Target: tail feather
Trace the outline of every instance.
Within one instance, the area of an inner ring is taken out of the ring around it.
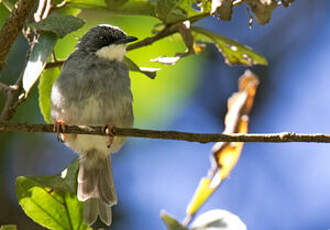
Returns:
[[[108,226],[111,225],[112,221],[112,217],[111,206],[97,198],[91,198],[87,200],[86,200],[84,204],[84,219],[87,225],[89,225],[89,226],[93,224],[97,221],[98,215],[102,222]]]
[[[110,158],[97,158],[95,157],[102,155],[95,152],[91,152],[82,156],[80,162],[80,166],[78,176],[78,189],[77,193],[79,201],[84,201],[84,217],[85,221],[88,225],[92,225],[96,221],[98,216],[105,224],[110,225],[112,220],[111,213],[111,206],[117,204],[117,197],[115,189],[111,166]]]
[[[87,225],[91,225],[95,222],[96,222],[98,216],[99,208],[99,203],[97,198],[93,198],[86,200],[84,203],[84,219]]]
[[[104,170],[100,170],[98,179],[97,188],[98,192],[101,199],[102,200],[111,206],[116,205],[117,203],[117,197],[116,192],[112,171],[111,164],[110,160],[106,159],[108,160],[102,162],[104,166],[102,166]]]

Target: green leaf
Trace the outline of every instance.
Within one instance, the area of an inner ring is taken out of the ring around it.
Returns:
[[[232,213],[226,210],[216,209],[205,212],[197,217],[194,221],[191,226],[193,230],[247,230],[247,228],[245,224],[241,221],[239,217]]]
[[[268,65],[267,61],[264,57],[257,53],[252,50],[248,47],[237,42],[227,38],[220,35],[206,30],[199,27],[193,26],[192,28],[193,34],[195,41],[203,43],[214,43],[220,52],[221,52],[225,59],[225,61],[228,65],[241,64],[249,66],[256,65]]]
[[[0,27],[1,29],[6,19],[9,15],[10,14],[9,12],[4,5],[5,4],[0,4]]]
[[[156,71],[161,70],[158,68],[140,67],[137,66],[132,60],[125,56],[124,61],[128,67],[130,71],[139,72],[143,74],[152,79],[154,79],[156,76]]]
[[[137,15],[142,15],[155,16],[154,10],[154,6],[147,0],[106,0],[106,2],[108,10],[114,13],[128,15],[126,14]]]
[[[0,230],[17,230],[17,229],[16,225],[2,225],[0,228]]]
[[[55,33],[58,37],[62,38],[69,33],[79,29],[80,28],[84,25],[84,21],[82,19],[75,17],[71,15],[62,14],[54,12],[48,16],[46,20],[42,20],[41,22],[37,23],[32,23],[28,26],[30,26],[40,31],[49,31]]]
[[[75,193],[77,189],[77,177],[79,166],[79,158],[75,158],[67,167],[67,168],[62,171],[58,176],[59,176],[64,179],[64,183],[65,183],[69,190],[68,191]]]
[[[163,221],[166,225],[168,230],[188,230],[188,228],[184,226],[179,222],[165,213],[165,211],[162,211],[161,213],[161,217]]]
[[[33,48],[30,56],[26,66],[24,70],[23,79],[23,87],[25,91],[25,98],[27,97],[30,90],[39,78],[40,75],[43,70],[46,63],[52,51],[55,46],[57,40],[57,36],[54,33],[50,32],[42,32],[39,37],[37,42]]]
[[[47,69],[43,72],[39,82],[38,88],[39,92],[39,106],[44,119],[47,123],[51,123],[50,110],[50,98],[52,86],[55,82],[60,73],[60,69],[58,66],[57,68],[53,68]]]
[[[89,8],[102,7],[106,7],[106,5],[105,0],[67,0],[68,6],[72,6],[80,8]]]
[[[155,8],[155,12],[157,17],[165,23],[173,23],[177,21],[184,20],[187,16],[185,11],[179,7],[179,5],[183,0],[158,0]]]
[[[83,222],[83,203],[78,201],[76,195],[76,190],[72,191],[75,186],[75,182],[71,182],[74,177],[76,182],[78,159],[74,159],[68,166],[67,170],[58,175],[52,176],[23,176],[16,178],[16,195],[19,203],[22,207],[25,213],[32,219],[39,224],[47,228],[59,230],[61,229],[70,230],[83,230],[87,229],[87,225]],[[73,183],[70,185],[67,183]]]

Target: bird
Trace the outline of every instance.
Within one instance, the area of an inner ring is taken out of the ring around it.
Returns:
[[[63,64],[60,74],[52,87],[51,94],[51,119],[58,128],[68,125],[107,125],[107,127],[115,127],[132,128],[134,119],[132,105],[133,98],[128,68],[124,62],[127,44],[137,40],[137,37],[129,36],[118,27],[106,24],[102,24],[91,28],[78,42],[73,52]],[[112,219],[111,207],[117,204],[117,198],[110,159],[109,155],[118,151],[124,143],[125,138],[116,136],[111,137],[103,136],[76,134],[65,134],[64,143],[81,156],[79,158],[80,163],[77,180],[77,196],[79,200],[84,202],[83,216],[86,223],[91,226],[99,219],[107,226],[111,225]]]

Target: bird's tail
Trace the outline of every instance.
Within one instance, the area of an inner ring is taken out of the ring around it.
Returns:
[[[109,226],[112,221],[111,207],[117,203],[117,198],[112,172],[110,159],[108,157],[102,158],[98,157],[102,154],[92,151],[85,154],[81,156],[80,162],[80,166],[78,176],[78,189],[77,193],[79,201],[84,201],[84,217],[85,221],[88,225],[92,225],[97,219],[99,217],[101,221],[105,224]]]

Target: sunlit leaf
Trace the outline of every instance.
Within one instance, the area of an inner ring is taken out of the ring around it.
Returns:
[[[220,35],[206,30],[199,27],[193,26],[192,28],[193,34],[195,41],[205,43],[211,43],[215,44],[219,51],[221,52],[225,59],[225,62],[230,65],[241,64],[249,66],[256,65],[268,65],[267,61],[264,57],[257,53],[252,50],[248,47],[243,45],[238,42],[231,40]]]
[[[203,177],[200,181],[198,186],[197,189],[196,189],[192,199],[188,205],[186,209],[186,213],[190,216],[191,216],[201,207],[211,194],[215,191],[216,187],[212,186],[213,187],[210,186],[211,182],[211,178],[205,177]]]
[[[83,8],[101,7],[106,7],[106,4],[104,0],[67,0],[67,2],[68,6],[72,6],[80,8],[80,7]]]
[[[17,229],[16,225],[2,225],[0,228],[0,230],[17,230]]]
[[[165,211],[162,211],[161,213],[161,217],[164,222],[165,223],[168,230],[188,230],[188,228],[184,226],[178,221],[166,214]]]
[[[246,230],[247,228],[246,226],[241,220],[238,216],[226,210],[216,209],[205,212],[195,218],[191,226],[193,230]]]
[[[39,92],[39,107],[43,116],[44,120],[48,123],[52,122],[51,121],[50,112],[50,98],[52,86],[56,80],[60,73],[60,68],[50,68],[52,69],[47,69],[43,72],[39,82],[38,88]]]
[[[23,79],[23,87],[25,91],[25,96],[26,98],[30,90],[38,79],[52,51],[55,46],[57,40],[57,36],[54,33],[50,32],[42,32],[39,37],[37,42],[33,48],[30,56],[26,66],[24,70]]]
[[[52,176],[23,176],[16,178],[16,195],[19,203],[27,215],[37,223],[49,229],[82,230],[89,229],[83,220],[83,203],[78,201],[76,195],[76,190],[72,191],[72,188],[76,185],[68,185],[74,177],[76,181],[77,171],[77,160],[75,160],[68,166],[67,170],[58,175]]]
[[[67,34],[79,29],[80,28],[84,25],[84,21],[82,19],[72,16],[73,15],[62,14],[54,12],[48,16],[46,20],[42,20],[41,22],[37,23],[31,23],[30,26],[38,30],[39,31],[49,31],[55,33],[58,37],[62,38],[67,35]]]

